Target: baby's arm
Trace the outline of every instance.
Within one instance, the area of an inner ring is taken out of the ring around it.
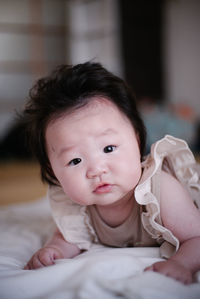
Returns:
[[[178,181],[168,174],[163,172],[162,174],[161,191],[161,216],[164,226],[173,232],[173,234],[180,240],[180,247],[176,254],[166,261],[156,263],[146,269],[147,270],[152,270],[174,278],[186,284],[193,282],[193,276],[200,268],[200,212],[194,205],[187,192]]]
[[[72,258],[80,254],[80,250],[76,245],[69,243],[63,239],[63,237],[59,230],[57,229],[50,240],[46,243],[44,247],[38,250],[32,257],[24,268],[24,269],[28,270],[35,269],[54,264],[56,259]]]

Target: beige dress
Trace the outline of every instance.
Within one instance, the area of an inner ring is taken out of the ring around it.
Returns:
[[[155,246],[160,246],[161,257],[170,257],[179,247],[179,240],[173,235],[171,231],[164,227],[160,215],[160,172],[163,170],[170,173],[180,181],[188,191],[196,206],[200,209],[200,169],[185,141],[166,135],[164,138],[156,142],[151,148],[151,152],[146,158],[142,164],[143,172],[139,183],[135,189],[135,194],[136,206],[125,222],[118,226],[113,228],[106,224],[101,218],[95,206],[81,206],[68,199],[64,193],[61,187],[49,186],[48,195],[52,210],[52,214],[57,225],[63,236],[67,241],[77,245],[81,250],[88,250],[93,243],[98,243],[116,247]]]

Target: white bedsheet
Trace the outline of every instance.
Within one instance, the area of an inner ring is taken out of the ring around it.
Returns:
[[[87,299],[140,298],[166,299],[177,298],[185,299],[200,298],[200,282],[186,286],[162,275],[152,272],[143,272],[144,268],[154,262],[160,260],[159,255],[158,248],[131,248],[119,249],[109,248],[102,246],[93,246],[91,250],[73,259],[65,260],[58,260],[55,265],[41,269],[29,271],[22,268],[27,261],[36,250],[41,247],[43,243],[52,232],[55,227],[51,218],[48,203],[45,199],[41,199],[33,203],[9,206],[0,210],[0,299],[48,298],[49,299]]]

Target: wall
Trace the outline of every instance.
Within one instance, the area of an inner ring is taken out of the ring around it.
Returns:
[[[73,0],[69,1],[66,1],[66,11],[68,26],[68,46],[70,62],[74,64],[91,60],[100,62],[111,71],[118,75],[123,76],[123,64],[121,54],[120,25],[120,20],[118,2],[117,0]]]
[[[3,138],[7,128],[11,125],[16,114],[16,110],[19,111],[23,106],[29,90],[36,78],[44,75],[56,65],[64,62],[68,53],[65,50],[65,2],[62,0],[53,1],[55,0],[1,0],[0,3],[0,138]]]
[[[167,100],[177,104],[178,103],[189,104],[195,111],[199,119],[200,117],[200,1],[196,0],[166,0],[164,15],[165,20],[164,43],[163,48],[164,52],[165,76],[165,91]]]

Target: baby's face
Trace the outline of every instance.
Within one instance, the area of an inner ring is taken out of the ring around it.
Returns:
[[[95,97],[86,106],[71,113],[66,113],[60,118],[49,123],[46,132],[46,140],[48,155],[54,173],[68,197],[73,201],[81,205],[111,205],[130,198],[132,195],[141,175],[140,151],[136,134],[128,118],[118,109],[116,105],[106,99]]]

